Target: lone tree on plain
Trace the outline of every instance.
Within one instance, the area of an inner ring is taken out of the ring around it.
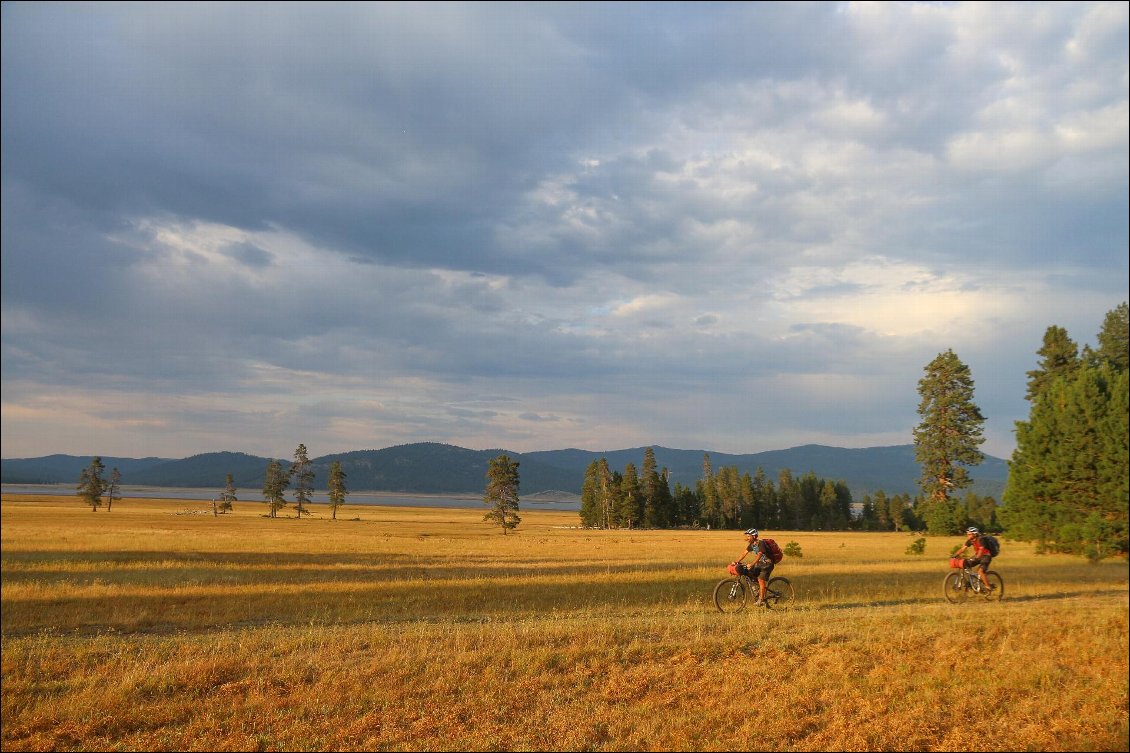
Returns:
[[[348,493],[345,482],[346,475],[342,469],[340,461],[334,461],[330,468],[328,484],[329,500],[332,515],[332,519],[336,520],[337,509],[345,503],[345,498]]]
[[[311,500],[315,475],[308,457],[306,445],[300,443],[294,453],[294,461],[289,470],[289,476],[295,480],[295,497],[296,517],[300,518],[304,514],[311,514],[307,507]]]
[[[265,474],[264,486],[262,491],[265,503],[269,506],[269,517],[273,518],[277,517],[277,512],[287,505],[284,495],[286,489],[289,485],[289,475],[283,471],[280,461],[271,459],[268,464]]]
[[[120,498],[118,491],[120,487],[121,474],[118,468],[114,467],[111,472],[110,479],[106,486],[106,490],[108,502],[107,505],[107,512],[111,511],[114,500]]]
[[[238,501],[236,488],[232,473],[226,474],[226,484],[220,496],[220,500],[217,511],[215,505],[213,510],[219,514],[225,514],[233,510],[233,502]]]
[[[77,494],[84,499],[86,504],[91,506],[93,513],[102,505],[102,496],[106,488],[106,483],[102,475],[105,469],[100,457],[94,457],[89,466],[81,471]]]
[[[921,476],[918,482],[928,504],[927,526],[931,533],[942,534],[954,533],[962,523],[957,517],[952,495],[972,483],[966,468],[980,464],[985,457],[979,448],[984,441],[982,434],[985,419],[973,400],[974,384],[969,369],[951,349],[939,355],[925,367],[925,375],[917,385],[921,398],[918,411],[923,420],[914,430],[916,460],[921,465]]]
[[[519,514],[519,463],[511,461],[504,453],[489,461],[487,475],[487,484],[483,503],[490,505],[491,509],[484,515],[484,520],[500,526],[504,535],[518,526],[521,521]]]

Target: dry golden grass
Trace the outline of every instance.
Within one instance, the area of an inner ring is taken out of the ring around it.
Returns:
[[[1127,750],[1128,587],[1126,561],[1091,566],[1069,557],[1035,556],[1027,545],[1007,541],[998,565],[1007,585],[1005,601],[958,608],[941,599],[946,556],[958,540],[929,539],[925,556],[906,555],[913,535],[769,532],[782,544],[796,540],[805,554],[778,567],[798,588],[796,610],[720,615],[710,603],[712,588],[745,544],[738,532],[577,530],[577,514],[523,509],[519,531],[507,536],[481,522],[482,510],[349,506],[332,522],[320,506],[314,519],[266,519],[260,503],[238,503],[235,514],[214,518],[207,502],[121,499],[112,513],[86,511],[74,498],[12,497],[2,499],[2,746],[4,750],[770,750]]]

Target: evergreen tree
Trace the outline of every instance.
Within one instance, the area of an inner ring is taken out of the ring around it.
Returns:
[[[923,420],[914,430],[916,460],[921,466],[920,488],[930,500],[931,518],[927,521],[928,531],[935,534],[953,533],[950,524],[939,530],[930,527],[931,521],[939,525],[953,517],[951,494],[970,485],[967,467],[979,465],[984,457],[979,448],[984,440],[982,436],[984,418],[973,400],[974,385],[969,369],[950,349],[936,357],[925,369],[926,375],[917,383],[921,399],[918,410]]]
[[[221,493],[218,509],[219,514],[225,514],[233,510],[233,503],[238,500],[236,487],[232,473],[226,474],[225,486]]]
[[[491,507],[484,517],[484,521],[500,526],[504,535],[518,526],[521,521],[519,514],[519,488],[520,484],[519,463],[511,461],[507,455],[503,454],[491,459],[488,464],[487,479],[484,502]]]
[[[346,486],[346,471],[341,470],[341,460],[334,460],[330,466],[330,479],[329,483],[330,499],[330,520],[338,520],[338,509],[341,505],[346,503],[346,495],[350,493]]]
[[[918,527],[913,519],[912,513],[912,509],[908,495],[894,495],[889,498],[889,512],[888,516],[891,522],[891,530],[898,532],[903,531],[916,530]]]
[[[311,462],[308,457],[306,445],[300,443],[294,453],[294,461],[289,470],[289,476],[295,480],[295,497],[296,517],[300,518],[304,514],[311,514],[307,507],[311,501],[315,476]]]
[[[1034,401],[1028,421],[1016,422],[1017,446],[1010,461],[1010,470],[1001,517],[1011,537],[1025,541],[1036,541],[1039,550],[1080,554],[1094,561],[1127,552],[1130,444],[1128,440],[1128,371],[1117,371],[1108,363],[1081,367],[1074,375],[1053,381]]]
[[[768,479],[763,468],[758,466],[751,481],[752,504],[754,511],[754,519],[751,527],[762,528],[774,528],[779,527],[779,517],[776,509],[775,496],[772,484]]]
[[[596,489],[600,519],[599,526],[605,529],[611,529],[613,525],[613,513],[615,505],[614,489],[615,485],[615,479],[606,458],[602,457],[597,463],[597,480]]]
[[[289,485],[289,475],[283,469],[280,461],[272,459],[268,462],[265,474],[264,484],[262,492],[265,502],[269,508],[269,517],[276,518],[278,512],[288,504],[285,499],[285,492]]]
[[[788,468],[779,470],[777,487],[778,503],[781,513],[781,527],[788,527],[794,530],[806,530],[807,524],[804,514],[804,507],[799,485],[793,477],[791,472]]]
[[[336,520],[336,515],[339,508],[344,505],[346,496],[348,492],[346,485],[346,475],[342,469],[340,461],[333,461],[329,470],[328,489],[329,505],[331,509],[331,519]]]
[[[739,528],[761,527],[760,521],[761,517],[760,500],[755,491],[752,477],[747,472],[742,474],[739,480],[739,494],[741,501],[741,518]]]
[[[725,466],[720,468],[715,477],[715,494],[719,502],[723,526],[730,528],[738,527],[741,523],[742,508],[738,474],[736,466]]]
[[[105,482],[103,478],[104,466],[100,457],[93,457],[90,465],[81,471],[77,493],[95,513],[102,504],[102,496],[105,490]]]
[[[658,506],[660,502],[660,493],[659,489],[660,478],[653,446],[645,449],[640,482],[643,495],[644,521],[645,527],[654,528],[661,526],[661,513]]]
[[[106,486],[107,501],[107,512],[112,511],[112,505],[115,499],[119,499],[118,491],[120,487],[121,474],[118,468],[114,467],[111,472],[110,479]]]
[[[641,525],[643,516],[642,509],[642,495],[637,470],[634,464],[628,462],[620,480],[615,517],[618,525],[629,529]]]
[[[1128,319],[1128,303],[1124,302],[1114,309],[1107,313],[1100,331],[1097,336],[1098,348],[1094,355],[1095,360],[1100,364],[1105,363],[1110,365],[1114,371],[1126,371],[1130,369],[1130,323]]]
[[[601,514],[598,496],[599,476],[599,461],[593,460],[587,467],[582,487],[580,508],[579,512],[582,526],[588,528],[600,527]]]
[[[884,490],[880,489],[875,494],[872,501],[876,524],[876,530],[883,531],[891,531],[895,530],[894,524],[890,512],[890,502]]]
[[[714,476],[710,456],[707,452],[703,459],[703,474],[698,486],[701,508],[700,517],[704,525],[709,528],[721,528],[722,520],[721,509],[714,485]]]
[[[1057,377],[1067,375],[1080,366],[1078,347],[1063,328],[1052,326],[1047,329],[1044,336],[1043,347],[1037,352],[1041,357],[1037,370],[1027,372],[1028,382],[1026,399],[1030,401],[1043,390],[1046,385]]]
[[[676,511],[676,525],[693,525],[700,520],[701,510],[700,500],[695,491],[684,485],[676,483],[674,493],[674,499]]]

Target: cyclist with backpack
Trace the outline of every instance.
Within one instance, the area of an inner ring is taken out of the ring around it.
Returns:
[[[955,553],[955,557],[964,557],[965,550],[972,546],[973,550],[973,557],[964,560],[964,568],[978,567],[978,576],[986,590],[991,590],[995,587],[989,583],[986,573],[992,560],[999,552],[999,544],[993,536],[986,534],[982,535],[978,528],[971,526],[966,529],[967,539],[964,545]]]
[[[764,604],[767,584],[775,564],[774,550],[768,540],[760,540],[757,528],[750,528],[744,533],[747,543],[746,549],[733,564],[740,573],[756,576],[759,586],[759,597],[754,606],[760,606]],[[752,567],[741,564],[744,559],[753,552],[754,556]]]

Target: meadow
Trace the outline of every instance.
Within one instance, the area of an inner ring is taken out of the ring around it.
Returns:
[[[482,522],[483,510],[346,505],[332,521],[322,504],[311,518],[265,518],[263,503],[237,501],[234,513],[215,518],[207,501],[118,499],[112,512],[92,512],[73,497],[12,496],[1,499],[2,750],[582,750],[605,751],[720,750],[1124,751],[1128,749],[1128,565],[1124,559],[1090,566],[1079,558],[1035,554],[1031,545],[1005,540],[995,564],[1007,587],[1002,602],[952,606],[941,596],[947,557],[960,538],[928,538],[924,555],[906,553],[917,534],[766,531],[782,545],[796,541],[803,557],[787,557],[775,573],[792,579],[798,598],[794,609],[722,615],[711,604],[712,589],[745,545],[739,531],[604,531],[579,529],[577,513],[523,510],[520,528],[508,535]]]

